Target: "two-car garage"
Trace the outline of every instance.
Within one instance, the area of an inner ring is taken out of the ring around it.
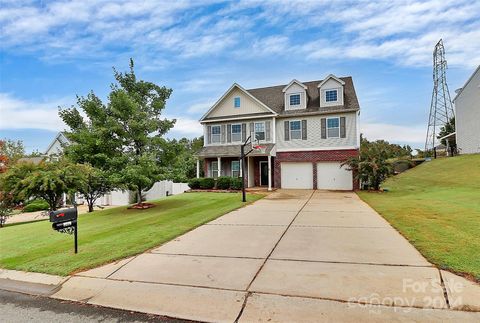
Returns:
[[[352,172],[345,167],[341,167],[341,162],[318,162],[316,165],[316,183],[317,189],[338,190],[353,190],[353,183]],[[314,163],[310,162],[281,162],[281,187],[291,189],[310,189],[314,188]]]

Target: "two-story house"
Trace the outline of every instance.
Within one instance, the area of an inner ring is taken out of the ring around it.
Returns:
[[[265,152],[253,151],[246,159],[245,171],[247,187],[262,186],[280,188],[350,190],[356,187],[352,172],[341,165],[347,158],[358,155],[359,143],[358,125],[359,105],[351,77],[338,77],[329,74],[324,80],[303,82],[294,79],[289,84],[248,90],[235,83],[226,92],[207,112],[200,120],[204,128],[204,146],[198,154],[198,159],[204,159],[205,177],[241,176],[240,153],[240,146],[250,135],[258,140],[259,144],[265,147]]]

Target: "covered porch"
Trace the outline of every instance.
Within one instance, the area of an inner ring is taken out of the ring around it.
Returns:
[[[242,166],[240,158],[240,145],[232,145],[228,146],[211,146],[203,147],[201,151],[197,154],[197,179],[200,175],[200,160],[204,160],[204,171],[205,177],[210,177],[217,178],[221,176],[242,177]],[[245,158],[245,187],[265,187],[270,191],[274,186],[273,166],[274,164],[275,153],[274,144],[263,144],[266,148],[264,153],[253,151]],[[246,152],[250,149],[247,145]]]

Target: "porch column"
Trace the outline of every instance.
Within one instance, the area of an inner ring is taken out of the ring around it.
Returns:
[[[271,174],[272,176],[271,167],[271,156],[269,155],[267,156],[268,162],[268,191],[271,191],[272,189],[272,181]]]
[[[196,178],[199,178],[200,176],[200,162],[198,158],[197,157],[196,164]]]
[[[218,177],[222,176],[221,175],[221,157],[217,157],[218,171]]]

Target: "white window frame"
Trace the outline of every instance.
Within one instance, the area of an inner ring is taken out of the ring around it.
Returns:
[[[324,102],[328,103],[332,103],[340,101],[339,100],[339,89],[335,88],[336,89],[325,89],[324,92]],[[330,91],[336,91],[336,100],[328,101],[327,98],[327,92],[329,92]]]
[[[256,133],[257,135],[256,126],[258,124],[263,124],[263,127],[264,139],[260,139],[259,142],[261,141],[265,141],[266,139],[266,126],[264,121],[260,122],[254,122],[254,139],[256,140],[257,138]],[[259,133],[261,133],[260,131]]]
[[[240,161],[238,160],[232,160],[231,163],[231,177],[239,177],[240,175]],[[234,163],[238,163],[238,170],[234,170],[234,166],[233,168]],[[234,176],[234,171],[238,172],[237,176]]]
[[[210,177],[217,178],[218,176],[218,161],[212,161],[209,163],[209,167]],[[212,166],[216,165],[216,167],[215,168]]]
[[[302,97],[301,93],[292,93],[288,94],[288,102],[290,107],[296,109],[294,108],[299,108],[302,104]],[[299,103],[295,105],[292,105],[291,102],[291,96],[295,96],[293,95],[298,95],[299,97]]]
[[[297,140],[302,139],[302,133],[303,129],[302,128],[302,124],[301,120],[292,120],[290,121],[289,122],[289,136],[290,140]],[[300,137],[298,138],[293,138],[292,136],[292,129],[291,124],[294,122],[299,122],[300,124],[300,129],[298,130],[293,130],[295,132],[300,132]]]
[[[331,117],[326,119],[326,132],[327,138],[340,138],[340,117]],[[334,127],[330,128],[329,129],[328,122],[330,120],[332,119],[338,119],[338,127]],[[338,136],[330,136],[328,130],[331,129],[338,129]]]
[[[211,142],[212,144],[221,143],[221,126],[219,125],[212,125],[211,128]],[[218,134],[214,134],[213,131],[214,128],[217,128],[218,126],[219,132]],[[215,142],[214,137],[218,136],[218,141],[216,141]]]
[[[241,142],[242,140],[242,124],[240,123],[234,123],[236,124],[231,124],[230,132],[231,137],[231,141],[234,142]],[[240,126],[240,132],[234,134],[239,134],[239,138],[238,140],[234,140],[233,126]]]

